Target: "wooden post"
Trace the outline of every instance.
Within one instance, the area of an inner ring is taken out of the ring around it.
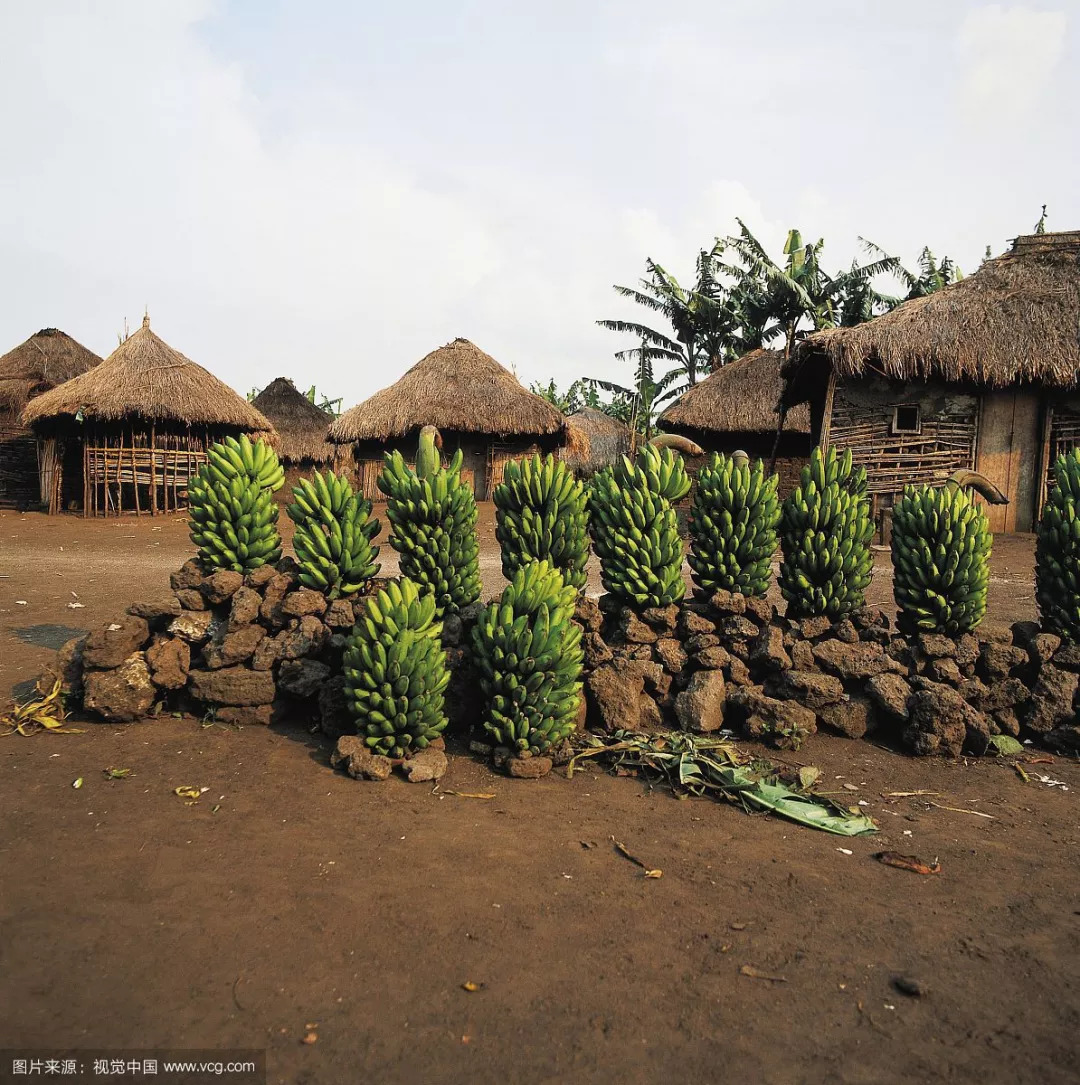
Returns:
[[[138,468],[137,463],[134,432],[132,434],[132,444],[130,450],[130,454],[133,476],[133,486],[135,507],[137,515],[141,515],[140,499],[138,489]]]
[[[836,383],[836,377],[834,372],[830,370],[823,410],[821,430],[818,442],[824,453],[828,448],[832,425],[832,414]]]
[[[151,515],[157,515],[156,463],[156,424],[152,424],[150,434],[150,483]]]

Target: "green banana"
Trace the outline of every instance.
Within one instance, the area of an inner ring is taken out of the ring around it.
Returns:
[[[455,612],[473,603],[480,596],[479,546],[475,528],[478,514],[475,498],[471,489],[461,477],[463,454],[458,448],[447,467],[432,466],[432,456],[439,437],[434,427],[426,427],[422,433],[417,461],[427,473],[422,475],[409,469],[400,452],[386,453],[378,487],[387,497],[387,518],[391,524],[390,545],[398,552],[400,572],[433,596],[438,618],[448,611]]]
[[[681,601],[686,591],[682,576],[683,551],[674,504],[688,493],[691,483],[677,449],[648,443],[639,450],[633,462],[625,456],[613,466],[596,472],[589,489],[590,530],[601,565],[601,579],[606,590],[624,603],[638,610]]]
[[[367,580],[376,575],[380,567],[376,560],[380,549],[372,545],[381,528],[380,521],[371,517],[372,503],[356,493],[347,479],[328,471],[325,477],[316,471],[310,479],[302,479],[293,489],[294,502],[285,509],[296,526],[292,545],[300,564],[300,580],[305,586],[324,593],[331,599],[354,594],[362,589]]]
[[[552,455],[534,456],[506,463],[503,480],[494,490],[493,497],[496,510],[496,537],[500,545],[503,575],[509,580],[518,568],[532,561],[546,560],[561,572],[565,580],[579,591],[584,589],[587,580],[588,544],[588,521],[587,498],[584,483],[575,479],[571,470]]]
[[[1055,484],[1047,498],[1036,531],[1036,597],[1040,618],[1045,629],[1070,642],[1080,642],[1080,517],[1076,508],[1080,499],[1080,448],[1058,457],[1054,467]]]
[[[578,591],[546,560],[519,565],[499,600],[491,602],[472,629],[473,657],[485,702],[484,727],[497,743],[522,752],[540,754],[563,741],[573,731],[580,707],[583,656],[581,627],[572,621]]]
[[[435,599],[408,578],[392,581],[368,600],[347,644],[343,659],[346,703],[366,744],[373,752],[395,758],[406,757],[435,741],[447,725],[443,695],[451,677],[441,643],[441,623],[436,620]]]
[[[725,590],[746,595],[766,595],[771,578],[771,562],[777,547],[777,529],[781,514],[777,493],[778,476],[767,476],[760,459],[751,466],[745,456],[714,454],[699,472],[697,489],[691,507],[689,520],[691,549],[688,559],[695,584],[708,591]]]
[[[834,446],[825,453],[815,447],[809,462],[803,469],[799,486],[782,502],[780,526],[782,553],[779,584],[790,617],[826,616],[835,620],[863,604],[865,591],[871,581],[873,558],[869,545],[874,531],[866,489],[866,468],[853,466],[850,448],[839,457]]]
[[[188,482],[189,536],[198,548],[199,559],[207,568],[222,568],[244,573],[265,564],[276,562],[281,556],[280,537],[276,528],[278,507],[271,494],[283,485],[284,471],[274,451],[260,439],[253,443],[244,433],[240,438],[228,437],[207,449],[207,458]]]
[[[975,503],[969,489],[947,483],[943,488],[908,486],[893,510],[891,554],[894,571],[894,597],[897,605],[899,628],[905,633],[932,632],[954,635],[973,631],[983,619],[986,611],[992,538],[986,516]]]

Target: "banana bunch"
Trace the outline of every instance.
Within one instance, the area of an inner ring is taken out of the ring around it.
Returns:
[[[762,460],[751,464],[742,456],[732,458],[715,453],[698,473],[698,485],[691,507],[689,520],[691,549],[688,559],[696,585],[708,591],[724,590],[751,596],[766,594],[771,576],[771,562],[777,547],[777,528],[780,518],[780,506],[777,496],[778,476],[766,476]]]
[[[328,471],[325,476],[316,471],[310,480],[302,479],[293,489],[294,502],[287,507],[287,513],[296,525],[293,546],[301,567],[299,579],[307,587],[325,593],[330,600],[355,593],[381,568],[375,561],[380,549],[371,544],[381,528],[379,520],[371,518],[372,503],[354,492],[347,479]]]
[[[509,581],[518,568],[532,561],[545,560],[559,570],[568,584],[581,591],[587,582],[588,540],[587,530],[588,514],[585,487],[565,464],[549,454],[542,459],[539,455],[506,464],[503,481],[494,489],[493,499],[496,509],[496,535],[501,548],[503,574]]]
[[[581,627],[572,621],[577,593],[574,585],[565,583],[559,570],[544,560],[519,566],[499,600],[492,602],[473,628],[473,655],[486,705],[485,728],[500,745],[539,755],[572,733],[580,705],[583,656]]]
[[[688,494],[691,484],[680,455],[673,447],[642,446],[633,462],[625,456],[612,467],[605,468],[595,474],[589,493],[590,526],[596,551],[600,559],[602,583],[608,592],[637,609],[669,605],[682,599],[686,591],[682,576],[683,549],[673,503]]]
[[[987,519],[967,489],[949,483],[943,487],[907,486],[893,511],[891,552],[894,571],[894,596],[898,610],[898,625],[903,633],[933,632],[954,635],[973,631],[985,616],[992,536]]]
[[[865,468],[853,469],[850,448],[839,458],[834,447],[824,453],[816,447],[802,472],[800,484],[783,503],[780,532],[783,557],[779,581],[789,617],[827,616],[836,620],[863,603],[865,589],[870,584],[873,560],[869,545],[874,530],[866,490]]]
[[[1080,516],[1076,510],[1080,498],[1080,448],[1059,456],[1054,466],[1055,485],[1045,503],[1037,530],[1036,557],[1036,596],[1041,621],[1046,629],[1071,642],[1080,642]]]
[[[281,555],[280,537],[276,527],[278,507],[272,495],[284,483],[284,472],[274,451],[260,439],[253,444],[245,433],[238,438],[228,437],[207,449],[207,459],[188,483],[188,515],[190,539],[199,547],[198,557],[206,567],[225,569],[245,573],[265,564],[277,562]]]
[[[343,657],[346,702],[367,745],[376,753],[399,759],[426,747],[447,727],[443,698],[450,676],[440,638],[442,625],[435,620],[435,599],[405,578],[391,582],[366,602],[365,608],[351,635]]]
[[[463,456],[459,448],[447,468],[431,464],[431,447],[435,439],[432,431],[422,434],[417,464],[426,474],[410,471],[399,451],[386,454],[377,486],[387,497],[387,517],[391,525],[390,545],[400,554],[399,565],[402,574],[417,583],[422,590],[433,595],[438,616],[465,608],[479,597],[481,588],[477,537],[475,529],[478,514],[474,494],[460,476]]]

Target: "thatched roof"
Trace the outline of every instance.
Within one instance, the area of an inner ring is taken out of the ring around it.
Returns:
[[[1076,387],[1080,360],[1080,232],[1019,236],[1010,251],[985,263],[972,275],[935,293],[903,303],[894,310],[857,327],[829,329],[810,336],[796,347],[784,371],[790,383],[785,398],[798,403],[809,395],[824,368],[846,378],[871,373],[898,380],[940,379],[997,387],[1027,382],[1065,388]]]
[[[728,363],[688,390],[659,416],[658,424],[664,429],[693,430],[715,433],[776,433],[778,421],[777,407],[783,390],[781,374],[782,352],[759,348]],[[801,405],[789,411],[785,420],[784,433],[810,434],[810,416],[808,407]]]
[[[310,401],[307,397],[296,389],[292,381],[284,377],[277,377],[252,400],[252,405],[268,419],[279,435],[278,454],[284,462],[298,462],[306,460],[322,463],[331,460],[334,455],[334,447],[327,439],[327,431],[334,417]]]
[[[0,408],[15,413],[20,412],[31,398],[89,370],[100,363],[102,359],[60,330],[46,327],[0,358]]]
[[[217,427],[254,432],[273,431],[267,419],[226,384],[161,340],[150,328],[148,318],[144,318],[142,327],[117,347],[102,364],[31,401],[22,415],[25,423],[39,424],[75,416],[81,409],[84,419],[111,422],[128,418],[185,425]]]
[[[505,436],[567,434],[566,419],[552,404],[525,389],[509,371],[466,339],[459,338],[425,356],[394,383],[343,414],[330,426],[329,439],[336,443],[372,440],[379,441],[404,437],[432,424],[441,430]]]
[[[578,448],[565,447],[561,458],[574,470],[596,470],[616,462],[619,457],[629,453],[631,445],[631,434],[628,426],[600,410],[586,407],[568,416],[567,423],[584,436],[578,443]]]

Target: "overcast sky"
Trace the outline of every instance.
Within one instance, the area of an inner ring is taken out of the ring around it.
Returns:
[[[912,261],[925,243],[968,270],[1033,226],[1045,201],[1051,229],[1080,229],[1080,0],[998,4],[946,0],[686,0],[673,4],[627,0],[419,0],[401,5],[343,0],[5,0],[0,6],[0,354],[42,326],[59,326],[102,355],[114,348],[125,319],[135,329],[146,305],[158,334],[242,392],[282,374],[353,404],[393,380],[430,350],[460,334],[516,370],[521,380],[628,375],[612,354],[625,343],[593,322],[631,312],[610,285],[637,281],[647,256],[689,278],[696,251],[744,220],[776,250],[789,226],[826,240],[826,262],[840,267],[855,255],[859,234]]]

